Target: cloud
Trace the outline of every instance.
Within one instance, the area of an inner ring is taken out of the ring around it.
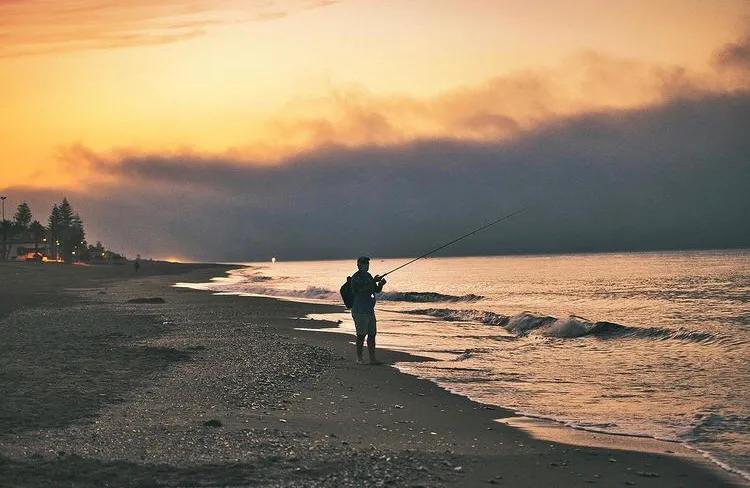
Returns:
[[[723,68],[732,68],[744,70],[750,70],[750,34],[747,37],[740,41],[728,44],[725,46],[716,54],[715,61],[717,65]]]
[[[211,28],[226,24],[273,20],[301,10],[324,7],[336,2],[315,0],[134,0],[80,0],[72,2],[64,2],[57,0],[8,0],[0,2],[0,58],[86,50],[173,43],[203,35]]]
[[[256,158],[259,140],[218,154],[182,151],[145,154],[134,149],[100,154],[77,144],[60,153],[65,165],[85,176],[78,189],[7,188],[11,201],[29,200],[40,219],[54,201],[68,195],[87,223],[90,238],[99,239],[132,255],[175,255],[208,260],[230,260],[351,257],[357,255],[410,256],[504,213],[531,204],[533,211],[450,249],[453,254],[477,254],[727,247],[750,247],[750,192],[750,140],[745,136],[750,123],[750,84],[747,76],[725,76],[722,71],[702,73],[585,53],[570,59],[557,69],[529,71],[493,78],[478,86],[459,88],[431,98],[375,95],[357,86],[334,90],[328,96],[296,100],[281,111],[284,115],[264,123],[263,139],[283,140],[286,149],[274,164]],[[725,46],[715,57],[726,67],[742,64],[740,42]]]
[[[251,127],[247,141],[229,151],[234,157],[250,159],[281,159],[312,148],[333,145],[356,147],[364,145],[394,145],[422,139],[456,139],[486,142],[509,140],[553,120],[585,113],[646,107],[685,97],[744,90],[750,87],[750,78],[725,74],[720,70],[701,72],[688,70],[680,66],[668,66],[586,52],[566,58],[557,66],[498,75],[474,86],[459,87],[431,97],[417,97],[377,94],[357,85],[339,86],[325,93],[291,100],[273,116]]]
[[[600,111],[555,119],[507,140],[494,142],[429,139],[390,145],[352,148],[332,146],[289,157],[279,165],[259,165],[247,160],[200,154],[130,154],[113,157],[81,152],[102,182],[86,191],[7,189],[12,200],[28,199],[37,213],[66,193],[88,224],[89,234],[127,252],[158,256],[175,255],[211,260],[318,258],[413,255],[523,205],[534,205],[528,213],[451,248],[453,254],[492,254],[506,252],[546,252],[750,246],[750,226],[746,217],[750,209],[750,143],[745,132],[750,123],[750,91],[676,98],[650,108]]]

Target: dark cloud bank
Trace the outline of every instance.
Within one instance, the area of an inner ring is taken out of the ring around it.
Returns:
[[[750,247],[750,92],[679,99],[650,109],[594,114],[556,121],[508,143],[486,144],[441,140],[422,141],[400,146],[350,149],[330,148],[299,156],[275,167],[252,166],[239,161],[192,156],[172,157],[149,156],[133,157],[114,163],[98,163],[99,171],[116,173],[121,183],[78,194],[66,192],[88,223],[90,237],[99,238],[128,253],[161,256],[176,255],[208,260],[301,259],[351,257],[364,253],[382,257],[413,255],[524,205],[537,205],[531,211],[453,247],[447,254],[494,254],[514,252],[557,252]],[[41,214],[63,191],[30,192],[11,188],[14,199],[27,198]]]

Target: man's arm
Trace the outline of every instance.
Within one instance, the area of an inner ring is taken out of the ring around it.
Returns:
[[[383,287],[386,283],[386,280],[377,275],[374,279],[375,285],[375,292],[378,293],[382,292]]]
[[[371,279],[367,279],[370,277],[360,274],[356,274],[352,277],[351,284],[352,290],[354,294],[366,293],[368,294],[372,293],[374,287]]]

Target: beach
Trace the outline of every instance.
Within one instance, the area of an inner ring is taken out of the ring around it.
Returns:
[[[0,277],[4,288],[0,302],[0,330],[3,347],[0,389],[0,486],[620,486],[743,486],[742,479],[720,470],[696,453],[672,443],[555,428],[525,428],[524,420],[510,411],[475,402],[388,366],[396,362],[420,360],[397,352],[381,350],[382,367],[355,365],[351,336],[317,332],[336,324],[308,316],[343,311],[343,307],[270,298],[223,295],[171,286],[177,282],[203,282],[226,273],[231,266],[145,262],[137,274],[128,266],[73,266],[12,263],[0,265]],[[142,298],[161,298],[164,303],[128,303]]]

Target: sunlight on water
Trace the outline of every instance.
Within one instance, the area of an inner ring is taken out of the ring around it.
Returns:
[[[457,258],[438,258],[421,261],[391,275],[378,304],[380,345],[441,360],[436,362],[399,364],[400,369],[435,382],[471,398],[590,429],[682,441],[741,471],[750,472],[750,252],[744,251],[687,252]],[[233,273],[232,278],[201,285],[202,289],[340,302],[338,287],[356,269],[353,261],[281,262],[259,264]],[[381,273],[402,264],[402,260],[372,260],[371,273]],[[350,331],[351,323],[343,313],[341,330]]]

